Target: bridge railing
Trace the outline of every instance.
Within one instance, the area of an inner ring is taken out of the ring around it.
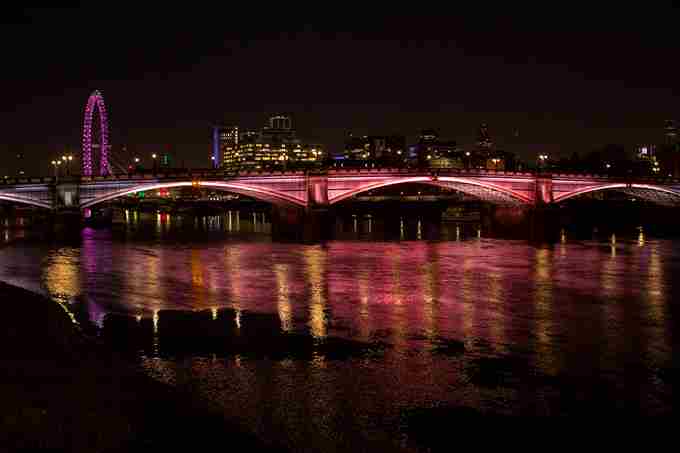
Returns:
[[[15,186],[20,185],[43,184],[52,184],[56,181],[54,177],[24,177],[12,178],[6,177],[4,178],[0,178],[0,186]]]
[[[149,180],[160,179],[164,180],[183,179],[213,179],[226,180],[253,176],[264,177],[270,176],[275,177],[284,175],[293,176],[298,176],[306,174],[351,175],[359,174],[368,175],[391,175],[426,174],[448,176],[483,177],[494,176],[533,177],[540,175],[557,179],[566,178],[588,180],[626,181],[642,182],[661,185],[680,184],[680,179],[666,176],[625,176],[589,173],[562,172],[512,171],[498,170],[441,168],[396,167],[392,168],[367,168],[363,167],[343,168],[330,168],[326,169],[308,170],[269,170],[265,169],[240,171],[230,171],[206,169],[164,169],[160,171],[148,171],[114,174],[106,176],[94,176],[90,177],[79,175],[53,177],[49,176],[31,177],[26,176],[16,177],[0,177],[0,187],[36,184],[81,183],[104,181],[139,180]]]

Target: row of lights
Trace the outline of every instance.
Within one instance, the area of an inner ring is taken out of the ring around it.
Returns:
[[[73,159],[73,156],[71,155],[67,155],[69,156],[64,155],[61,159],[53,160],[51,162],[52,165],[56,167],[56,166],[61,165],[62,162],[66,163],[66,162],[70,163]]]
[[[134,162],[136,163],[138,163],[142,160],[138,157],[134,157]],[[152,159],[156,160],[157,159],[157,155],[158,154],[154,153],[151,155]]]

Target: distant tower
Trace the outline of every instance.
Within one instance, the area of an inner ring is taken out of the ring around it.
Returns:
[[[269,128],[276,130],[288,130],[292,129],[292,121],[290,117],[286,115],[276,115],[269,118]]]
[[[477,139],[477,147],[482,151],[491,151],[494,144],[492,140],[488,129],[488,125],[485,123],[481,123],[478,130]]]
[[[674,120],[666,120],[664,127],[665,145],[674,145],[678,143],[678,123]]]

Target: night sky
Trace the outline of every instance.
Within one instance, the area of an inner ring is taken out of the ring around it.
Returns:
[[[502,11],[492,17],[479,11],[454,17],[436,16],[391,17],[363,14],[357,6],[343,5],[343,12],[314,17],[289,11],[209,9],[202,6],[190,11],[166,4],[161,7],[4,10],[2,17],[3,62],[0,73],[0,171],[12,172],[11,157],[23,151],[28,172],[47,173],[50,159],[67,147],[79,149],[83,107],[91,90],[102,90],[109,111],[112,144],[152,144],[169,147],[188,165],[208,166],[211,122],[218,121],[260,128],[270,113],[291,113],[300,137],[327,144],[331,152],[340,152],[347,131],[363,134],[401,133],[412,140],[422,128],[438,127],[442,136],[464,144],[473,141],[479,123],[486,120],[499,145],[532,160],[539,150],[555,156],[587,151],[606,143],[636,144],[663,141],[663,119],[680,118],[678,14],[670,8],[640,10]]]

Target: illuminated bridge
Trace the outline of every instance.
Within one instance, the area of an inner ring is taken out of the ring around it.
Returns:
[[[472,171],[449,169],[444,170],[420,169],[365,169],[361,170],[331,170],[320,172],[259,172],[235,174],[218,171],[192,171],[170,174],[133,174],[101,176],[80,176],[56,179],[48,177],[0,179],[0,201],[29,205],[53,210],[94,208],[98,205],[135,193],[152,190],[191,187],[207,188],[234,193],[282,206],[298,207],[304,209],[324,208],[376,189],[413,183],[430,185],[452,190],[495,204],[508,205],[543,206],[555,204],[581,195],[603,191],[616,191],[666,206],[680,206],[680,181],[672,179],[617,178],[600,175],[581,175],[529,173],[478,170]]]

